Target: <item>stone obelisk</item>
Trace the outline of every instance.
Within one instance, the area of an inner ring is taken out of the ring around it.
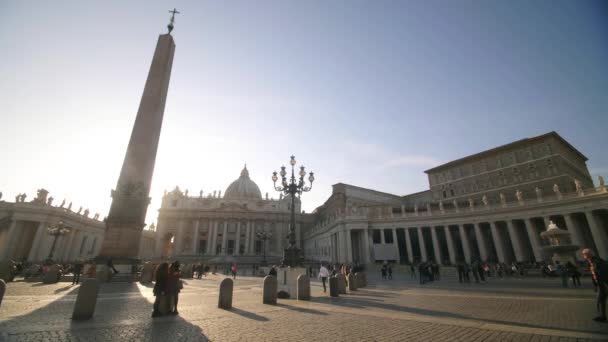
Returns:
[[[122,265],[131,264],[137,260],[142,230],[145,225],[145,218],[150,199],[149,195],[163,118],[175,47],[174,40],[170,33],[172,28],[173,17],[167,34],[160,35],[157,44],[129,142],[119,178],[115,190],[111,191],[112,202],[109,214],[105,221],[106,225],[105,235],[98,259],[100,263],[104,260],[111,259],[114,263]]]

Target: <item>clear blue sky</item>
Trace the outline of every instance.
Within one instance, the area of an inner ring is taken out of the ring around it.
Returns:
[[[608,93],[608,6],[605,1],[276,1],[111,1],[4,1],[0,3],[0,94],[2,131],[0,189],[11,201],[18,192],[27,192],[31,200],[37,188],[46,187],[58,202],[65,198],[106,216],[121,165],[158,35],[165,32],[172,6],[183,13],[177,16],[174,37],[177,45],[148,214],[149,223],[155,219],[162,191],[178,185],[193,192],[223,190],[238,176],[244,162],[263,193],[272,191],[271,172],[287,162],[292,153],[318,176],[312,192],[305,195],[303,206],[308,212],[324,202],[331,192],[331,184],[343,182],[402,195],[428,189],[424,169],[515,140],[555,130],[585,154],[592,174],[608,176]]]

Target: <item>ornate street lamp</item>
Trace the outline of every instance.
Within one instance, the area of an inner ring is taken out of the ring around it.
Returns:
[[[288,236],[289,245],[284,252],[284,257],[282,262],[284,266],[294,267],[301,263],[302,259],[300,249],[296,246],[295,219],[295,194],[301,195],[303,192],[307,192],[311,190],[314,179],[314,173],[310,171],[308,179],[311,185],[306,187],[304,178],[306,175],[305,167],[300,165],[299,179],[296,179],[294,169],[296,162],[295,157],[291,155],[290,164],[292,169],[289,181],[286,177],[287,176],[286,167],[282,166],[280,171],[281,181],[281,185],[277,187],[276,183],[278,179],[276,170],[273,174],[272,178],[275,190],[291,196],[291,217]]]
[[[48,227],[47,230],[48,234],[54,237],[53,243],[48,258],[49,260],[53,260],[52,259],[56,245],[57,240],[59,236],[62,236],[70,232],[70,230],[64,226],[64,222],[60,220],[55,227]]]
[[[267,265],[265,249],[266,241],[272,238],[272,233],[264,230],[265,231],[259,231],[255,234],[258,238],[258,239],[262,240],[263,246],[263,257],[262,266],[266,266]]]

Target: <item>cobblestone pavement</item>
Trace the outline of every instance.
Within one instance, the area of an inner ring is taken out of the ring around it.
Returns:
[[[72,322],[70,318],[78,288],[67,283],[44,285],[19,282],[9,283],[0,311],[0,341],[277,341],[552,341],[567,341],[608,340],[608,324],[594,323],[594,294],[587,280],[582,289],[561,289],[557,279],[516,279],[494,280],[480,284],[461,284],[450,280],[424,285],[397,275],[394,280],[382,281],[370,275],[370,286],[336,298],[327,297],[317,280],[312,283],[313,301],[280,300],[277,306],[262,305],[261,278],[237,277],[234,289],[233,310],[217,309],[218,284],[223,277],[218,275],[202,280],[187,280],[179,301],[179,316],[151,319],[152,287],[138,284],[114,283],[102,285],[94,318],[84,322]]]

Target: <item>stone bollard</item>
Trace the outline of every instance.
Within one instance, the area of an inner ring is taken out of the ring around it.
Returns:
[[[355,272],[355,286],[358,288],[364,287],[362,286],[361,285],[361,279],[362,281],[361,275],[358,271],[356,274]]]
[[[98,295],[99,289],[99,280],[91,278],[85,280],[80,286],[74,307],[72,318],[74,320],[86,320],[91,319],[94,313]]]
[[[6,284],[3,279],[0,279],[0,308],[1,306],[2,300],[5,293],[6,288]]]
[[[335,277],[329,277],[329,282],[330,296],[333,297],[337,297],[339,296],[338,287],[338,279]]]
[[[354,275],[351,271],[348,276],[348,283],[349,291],[356,291],[357,289],[356,282],[355,284],[356,279],[355,278],[355,273]]]
[[[346,286],[346,277],[342,274],[338,274],[336,275],[337,281],[337,285],[338,293],[340,294],[344,294],[348,293],[346,291],[347,284]]]
[[[58,282],[61,276],[60,267],[59,265],[50,265],[47,272],[43,277],[43,283],[46,284],[53,284]]]
[[[140,282],[142,284],[148,284],[152,283],[152,280],[154,272],[156,265],[155,265],[150,262],[145,262],[141,273]]]
[[[273,276],[269,275],[264,278],[263,285],[263,304],[267,304],[276,305],[277,303],[277,295],[278,285],[277,278]]]
[[[219,297],[218,304],[218,308],[227,309],[232,309],[233,285],[233,281],[229,278],[225,278],[220,284]]]
[[[300,300],[310,300],[311,297],[310,292],[310,278],[306,275],[300,275],[297,279],[297,299]]]
[[[14,264],[15,263],[11,260],[2,260],[4,261],[0,261],[0,279],[4,280],[5,282],[9,282],[13,280]]]

